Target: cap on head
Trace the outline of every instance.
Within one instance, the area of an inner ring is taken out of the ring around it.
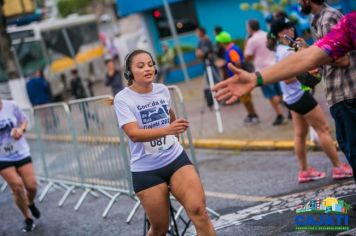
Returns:
[[[232,40],[232,38],[230,34],[224,31],[222,32],[220,32],[215,38],[217,42],[222,43],[230,43]]]
[[[289,29],[289,28],[293,27],[293,24],[288,18],[282,17],[276,19],[271,22],[271,27],[270,32],[273,37],[277,37],[279,33],[285,29]]]

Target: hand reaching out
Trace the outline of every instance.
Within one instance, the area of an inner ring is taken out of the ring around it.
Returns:
[[[256,86],[256,76],[252,73],[247,72],[241,69],[239,69],[230,63],[228,65],[229,69],[235,74],[233,76],[217,84],[212,89],[216,92],[215,97],[218,101],[226,100],[226,104],[230,104],[236,101],[240,97],[248,93],[253,90]]]

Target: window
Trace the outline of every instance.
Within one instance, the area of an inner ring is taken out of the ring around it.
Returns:
[[[194,5],[194,1],[183,1],[171,4],[170,5],[172,15],[176,29],[178,34],[193,31],[197,28],[198,22],[196,14]],[[151,12],[160,36],[161,38],[171,36],[170,30],[167,17],[165,12],[164,7],[155,9]]]
[[[30,75],[37,70],[42,69],[45,67],[45,60],[42,51],[41,45],[39,41],[34,41],[32,42],[27,42],[20,44],[14,46],[22,71],[25,76],[29,76]]]

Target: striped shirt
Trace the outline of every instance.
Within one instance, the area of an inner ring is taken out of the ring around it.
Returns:
[[[349,55],[350,64],[349,67],[343,68],[326,65],[323,66],[322,74],[325,81],[326,87],[326,98],[328,102],[329,106],[331,106],[342,101],[356,98],[356,51],[351,51]],[[343,16],[339,11],[325,4],[324,5],[319,13],[315,15],[312,24],[315,34],[316,38],[320,39],[327,35],[331,30],[340,20]]]

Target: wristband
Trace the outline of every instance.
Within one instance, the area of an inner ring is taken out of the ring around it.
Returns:
[[[255,73],[257,80],[257,86],[261,87],[262,85],[263,87],[263,78],[260,72],[256,71]]]

